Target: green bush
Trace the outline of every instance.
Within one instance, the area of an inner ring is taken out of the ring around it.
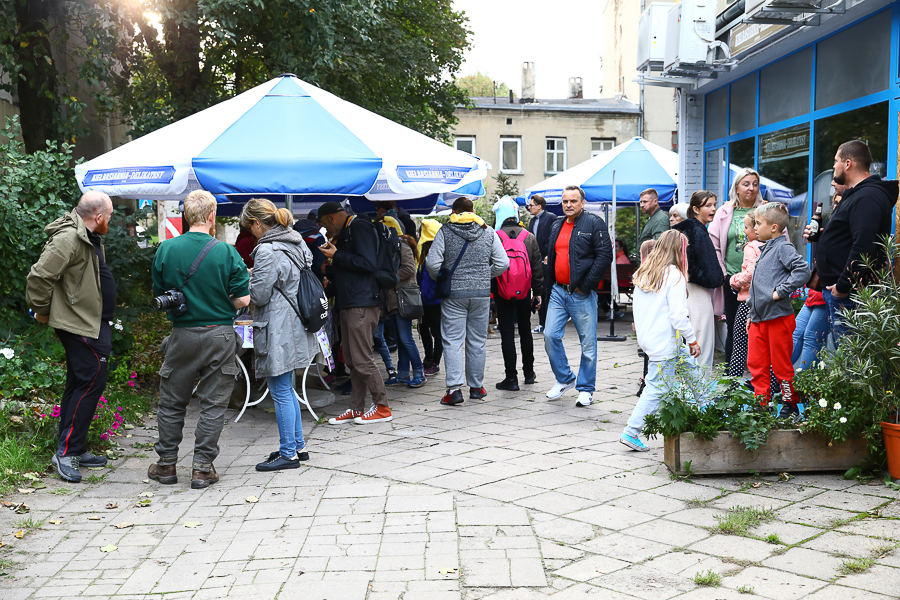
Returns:
[[[39,257],[46,239],[43,228],[73,208],[80,195],[72,167],[72,145],[63,143],[60,147],[51,143],[47,150],[26,155],[23,143],[16,140],[21,131],[18,117],[7,117],[5,126],[0,133],[0,263],[5,271],[0,286],[0,308],[25,313],[25,285],[28,272]]]

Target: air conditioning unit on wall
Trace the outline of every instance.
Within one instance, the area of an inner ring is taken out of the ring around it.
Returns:
[[[665,42],[668,11],[676,5],[671,2],[657,2],[650,5],[642,14],[639,21],[638,30],[637,59],[637,71],[661,71],[664,65],[665,51]]]
[[[715,40],[715,27],[716,5],[714,0],[683,0],[670,9],[668,13],[665,39],[664,72],[675,74],[680,73],[694,73],[709,68],[711,47],[717,44]]]

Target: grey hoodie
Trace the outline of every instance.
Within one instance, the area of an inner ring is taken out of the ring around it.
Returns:
[[[451,291],[450,298],[466,298],[491,297],[491,280],[505,272],[509,265],[509,260],[500,240],[492,228],[473,223],[447,223],[437,233],[426,258],[426,265],[431,276],[436,280],[439,271],[443,268],[451,269],[463,247],[465,241],[470,242],[451,280]]]
[[[756,323],[794,314],[789,295],[806,284],[810,277],[810,270],[806,260],[799,255],[793,246],[782,235],[765,243],[756,262],[749,291],[749,296],[746,301],[751,321]],[[780,298],[777,302],[773,300],[773,294],[776,290]]]

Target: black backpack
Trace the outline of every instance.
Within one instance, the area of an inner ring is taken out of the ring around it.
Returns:
[[[354,219],[373,227],[376,233],[376,264],[375,279],[380,289],[395,289],[399,284],[398,270],[400,266],[401,256],[400,240],[396,230],[379,221],[375,221],[367,215],[362,215]]]

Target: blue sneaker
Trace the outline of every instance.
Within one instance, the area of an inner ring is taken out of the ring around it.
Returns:
[[[402,377],[397,376],[390,378],[385,381],[385,385],[389,386],[400,385],[407,385],[410,381],[409,377]]]
[[[408,387],[413,388],[418,388],[424,386],[427,380],[424,376],[417,376],[409,379],[407,383]]]
[[[629,436],[623,433],[619,441],[623,444],[635,451],[643,452],[647,452],[650,448],[643,443],[639,438]]]

